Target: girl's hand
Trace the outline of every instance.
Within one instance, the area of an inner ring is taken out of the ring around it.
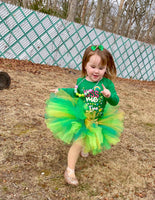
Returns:
[[[58,88],[54,89],[51,89],[50,92],[57,93],[58,92]]]
[[[102,93],[104,97],[109,98],[111,96],[111,92],[107,89],[106,89],[104,85],[102,83],[103,91],[100,92]]]

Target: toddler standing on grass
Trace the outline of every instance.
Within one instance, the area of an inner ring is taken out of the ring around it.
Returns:
[[[116,67],[111,53],[101,45],[90,46],[86,49],[82,61],[82,77],[78,78],[75,88],[68,88],[54,89],[46,103],[46,113],[45,118],[47,126],[52,132],[56,138],[58,138],[66,143],[71,145],[69,152],[68,151],[67,166],[64,175],[65,180],[69,184],[77,186],[79,183],[75,174],[75,168],[79,155],[86,157],[91,153],[95,155],[107,149],[111,149],[111,145],[115,145],[119,140],[120,135],[123,130],[123,112],[119,111],[117,106],[119,99],[112,81],[116,76]]]

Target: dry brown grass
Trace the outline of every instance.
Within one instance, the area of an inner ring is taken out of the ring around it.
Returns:
[[[77,176],[80,182],[79,187],[72,187],[66,184],[64,180],[63,175],[66,165],[67,152],[70,148],[54,138],[44,123],[44,115],[45,101],[49,96],[51,88],[60,87],[73,87],[80,72],[73,70],[62,69],[58,67],[52,67],[33,64],[27,61],[19,61],[4,59],[0,59],[0,69],[9,73],[12,80],[11,87],[7,90],[0,90],[0,200],[98,200],[136,200],[140,199],[153,200],[154,190],[154,186],[155,150],[154,146],[155,126],[155,82],[150,82],[127,80],[118,78],[115,82],[116,88],[120,98],[120,107],[125,111],[124,131],[121,137],[121,142],[109,150],[95,156],[90,155],[88,159],[80,158],[77,164]]]

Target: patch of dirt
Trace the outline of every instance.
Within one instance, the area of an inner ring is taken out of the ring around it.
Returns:
[[[140,200],[138,199],[150,200],[154,200],[154,179],[155,175],[154,171],[155,165],[154,147],[155,131],[155,82],[132,80],[117,78],[115,82],[116,89],[120,98],[120,109],[125,111],[124,131],[121,137],[121,142],[107,151],[95,156],[90,155],[87,159],[80,157],[77,164],[76,173],[79,180],[80,184],[77,188],[67,185],[64,180],[63,175],[66,165],[67,154],[70,146],[64,144],[60,141],[54,138],[52,134],[47,128],[44,122],[44,116],[45,102],[49,97],[51,89],[58,87],[74,87],[77,78],[80,77],[81,72],[73,69],[66,69],[54,66],[35,64],[29,61],[20,61],[0,58],[0,71],[5,71],[11,76],[11,84],[9,89],[0,90],[0,187],[0,199],[11,200],[78,200]]]

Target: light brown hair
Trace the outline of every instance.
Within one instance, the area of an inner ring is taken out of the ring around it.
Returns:
[[[91,56],[96,54],[96,55],[100,56],[101,60],[101,65],[106,65],[107,67],[106,66],[106,71],[104,75],[104,77],[111,79],[111,80],[115,78],[116,76],[116,68],[113,57],[112,56],[110,52],[106,49],[101,50],[96,46],[97,47],[95,51],[92,50],[90,45],[85,51],[83,56],[82,63],[82,76],[86,76],[87,75],[85,67],[89,60]]]

